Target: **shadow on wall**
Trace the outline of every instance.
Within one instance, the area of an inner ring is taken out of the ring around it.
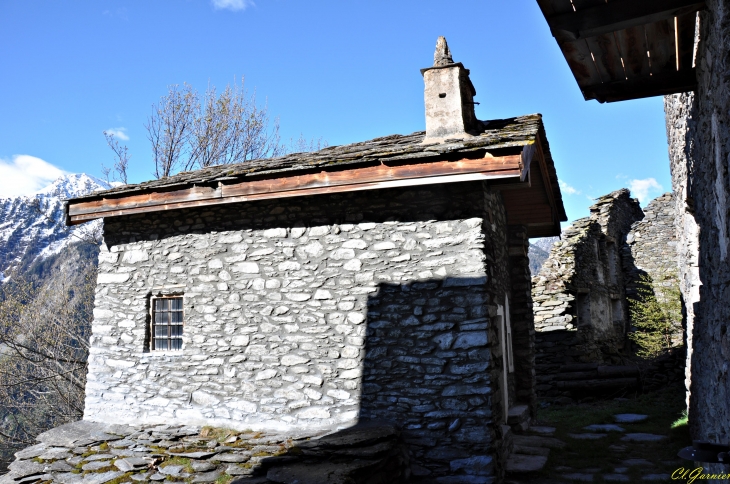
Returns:
[[[380,483],[405,482],[412,470],[412,482],[453,482],[447,476],[460,476],[457,482],[487,482],[494,473],[494,455],[495,435],[493,413],[493,363],[489,344],[496,339],[490,321],[485,277],[420,281],[406,284],[381,284],[368,300],[367,327],[362,368],[346,368],[339,374],[349,383],[341,398],[360,389],[359,424],[326,437],[318,445],[332,448],[327,452],[312,449],[313,443],[297,447],[286,454],[286,458],[296,461],[297,472],[322,472],[326,468],[347,472],[354,482]],[[282,464],[281,457],[262,461],[262,470]],[[394,443],[394,433],[400,435],[399,443]],[[338,399],[338,390],[328,394]],[[387,432],[388,426],[398,431]],[[403,480],[391,480],[399,475]]]

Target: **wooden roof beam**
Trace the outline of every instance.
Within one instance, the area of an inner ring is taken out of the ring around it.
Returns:
[[[586,87],[582,89],[585,100],[595,99],[601,103],[621,101],[676,93],[693,91],[697,84],[695,67],[683,70],[628,80],[605,83]]]
[[[628,28],[668,19],[697,11],[705,8],[705,1],[691,0],[617,0],[607,3],[603,3],[597,6],[580,10],[549,16],[547,20],[554,36],[560,41],[572,41],[618,31]]]
[[[67,225],[73,225],[100,218],[250,201],[378,189],[471,181],[488,181],[505,178],[513,178],[516,182],[522,174],[523,155],[514,155],[390,166],[382,165],[348,170],[326,171],[276,178],[255,180],[229,184],[218,183],[217,187],[208,186],[192,187],[169,191],[158,191],[90,200],[82,199],[70,200],[66,205]]]

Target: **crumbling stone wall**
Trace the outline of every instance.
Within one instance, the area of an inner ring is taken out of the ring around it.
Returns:
[[[679,241],[680,275],[685,306],[687,310],[688,375],[691,379],[689,403],[689,421],[694,439],[722,442],[730,442],[730,336],[727,331],[730,318],[730,286],[726,283],[730,278],[728,207],[730,188],[728,161],[730,154],[730,53],[730,12],[726,1],[708,0],[707,9],[700,14],[700,29],[696,60],[698,85],[695,95],[675,95],[666,97],[665,106],[674,191],[681,216],[677,223],[682,230]]]
[[[590,216],[576,221],[563,232],[561,241],[555,243],[538,276],[532,278],[532,290],[536,335],[536,350],[537,392],[544,395],[555,393],[553,377],[565,365],[588,362],[602,364],[619,363],[618,352],[623,348],[625,341],[627,314],[622,248],[632,224],[644,216],[637,200],[631,198],[629,190],[621,189],[600,198],[590,209]]]
[[[624,248],[624,269],[627,276],[626,295],[630,298],[642,297],[638,290],[640,285],[653,291],[657,298],[670,297],[679,286],[679,273],[677,251],[676,207],[673,193],[665,193],[650,202],[644,209],[645,219],[633,224],[627,238],[627,242]],[[676,321],[672,339],[672,346],[683,346],[683,321]],[[646,287],[647,281],[651,287]]]
[[[510,290],[510,270],[508,252],[506,219],[500,196],[479,182],[399,190],[387,190],[303,198],[295,202],[264,201],[105,219],[105,241],[101,252],[88,377],[85,420],[120,423],[183,423],[278,431],[339,428],[367,418],[384,418],[400,424],[417,460],[436,475],[448,474],[451,461],[477,455],[474,473],[490,472],[496,440],[495,427],[505,406],[497,381],[502,370],[495,320]],[[181,293],[184,297],[185,324],[182,351],[160,353],[149,350],[150,296]]]

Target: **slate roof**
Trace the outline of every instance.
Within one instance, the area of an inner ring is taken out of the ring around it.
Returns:
[[[556,173],[547,142],[540,113],[523,116],[482,122],[483,130],[479,135],[463,140],[447,140],[443,143],[422,144],[426,131],[416,132],[409,135],[392,135],[346,145],[329,147],[315,152],[293,153],[282,157],[247,161],[243,163],[213,166],[194,171],[179,173],[175,175],[138,184],[129,184],[71,199],[75,201],[85,201],[106,198],[116,198],[138,194],[205,185],[212,185],[218,182],[242,182],[249,178],[271,177],[276,178],[319,169],[353,169],[387,160],[408,162],[410,160],[422,162],[429,158],[441,158],[453,154],[465,154],[486,150],[518,149],[535,142],[539,135],[559,211],[564,211]]]

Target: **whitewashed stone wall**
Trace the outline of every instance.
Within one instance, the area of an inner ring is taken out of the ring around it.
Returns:
[[[491,463],[494,433],[492,416],[499,404],[493,375],[500,371],[489,350],[495,336],[490,322],[508,289],[505,218],[500,199],[478,182],[407,190],[392,190],[231,205],[107,219],[99,269],[84,419],[112,423],[170,423],[203,424],[255,430],[304,431],[345,427],[362,418],[387,418],[401,425],[409,442],[437,474],[447,472],[450,461],[465,454],[483,456],[480,466]],[[161,353],[149,351],[150,296],[183,293],[185,321],[182,351]]]

